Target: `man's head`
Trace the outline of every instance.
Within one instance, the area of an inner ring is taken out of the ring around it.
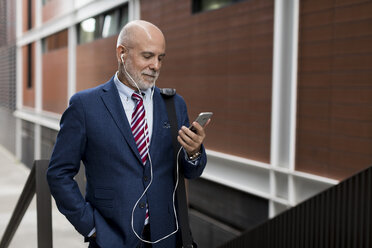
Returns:
[[[132,89],[137,90],[137,88],[132,81],[136,83],[141,90],[145,90],[153,86],[160,73],[160,71],[162,64],[162,60],[165,55],[165,39],[160,29],[151,23],[140,20],[137,20],[130,22],[123,27],[118,38],[116,51],[118,63],[119,79]]]

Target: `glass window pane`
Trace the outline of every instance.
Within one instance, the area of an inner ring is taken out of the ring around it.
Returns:
[[[128,23],[128,5],[126,5],[121,8],[120,19],[119,32],[123,26]]]
[[[231,3],[233,1],[229,0],[204,0],[202,1],[202,5],[201,7],[203,11],[210,10],[218,9],[227,5]]]
[[[102,37],[105,38],[118,33],[119,12],[120,11],[115,11],[105,15],[103,23],[102,33]]]
[[[95,23],[95,31],[94,38],[95,40],[98,39],[102,38],[102,31],[104,18],[103,14],[100,15],[95,17],[96,22]]]
[[[80,23],[79,28],[79,43],[85,43],[93,41],[95,37],[96,23],[96,19],[94,18],[90,18]]]
[[[52,0],[42,0],[42,5],[46,5],[47,3],[51,1]]]
[[[42,52],[43,54],[47,52],[48,52],[48,50],[46,38],[43,38],[42,41],[41,45],[42,43]]]
[[[243,0],[193,0],[192,5],[192,9],[193,13],[195,13],[205,11],[214,10],[233,4],[238,2],[245,1]]]

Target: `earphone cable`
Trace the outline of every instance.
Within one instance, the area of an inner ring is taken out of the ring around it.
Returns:
[[[179,166],[178,162],[179,158],[179,155],[182,149],[182,146],[179,150],[177,154],[176,179],[176,183],[174,188],[172,197],[173,203],[173,209],[175,220],[176,226],[176,230],[155,241],[151,241],[142,239],[135,230],[134,227],[134,212],[139,202],[147,192],[153,181],[153,169],[151,156],[149,150],[149,144],[147,138],[145,137],[148,155],[148,160],[150,163],[150,181],[149,183],[141,195],[138,199],[133,207],[131,217],[131,225],[132,231],[133,231],[137,238],[143,242],[151,244],[155,244],[173,235],[178,232],[179,228],[178,220],[175,205],[175,194],[178,186],[179,178]],[[141,93],[141,91],[137,84],[128,72],[127,72],[125,64],[122,57],[121,57],[125,73],[128,77],[132,83],[132,85],[136,87],[137,88],[139,93]],[[143,127],[145,135],[148,136],[148,131],[145,124],[147,121],[146,115],[145,117],[145,121]],[[151,95],[151,99],[152,99],[154,92],[155,85],[156,81],[155,80]],[[142,94],[140,94],[141,99],[142,98]]]

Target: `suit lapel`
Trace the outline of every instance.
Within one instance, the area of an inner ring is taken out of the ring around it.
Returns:
[[[114,82],[113,77],[103,88],[102,92],[101,97],[105,105],[125,139],[129,146],[136,156],[138,160],[142,163],[131,129],[121,102],[119,94]]]

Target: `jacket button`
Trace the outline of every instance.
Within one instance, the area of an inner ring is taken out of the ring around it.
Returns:
[[[148,177],[146,176],[144,176],[144,181],[147,182],[148,181]]]
[[[139,206],[142,210],[145,206],[145,203],[140,203]]]

